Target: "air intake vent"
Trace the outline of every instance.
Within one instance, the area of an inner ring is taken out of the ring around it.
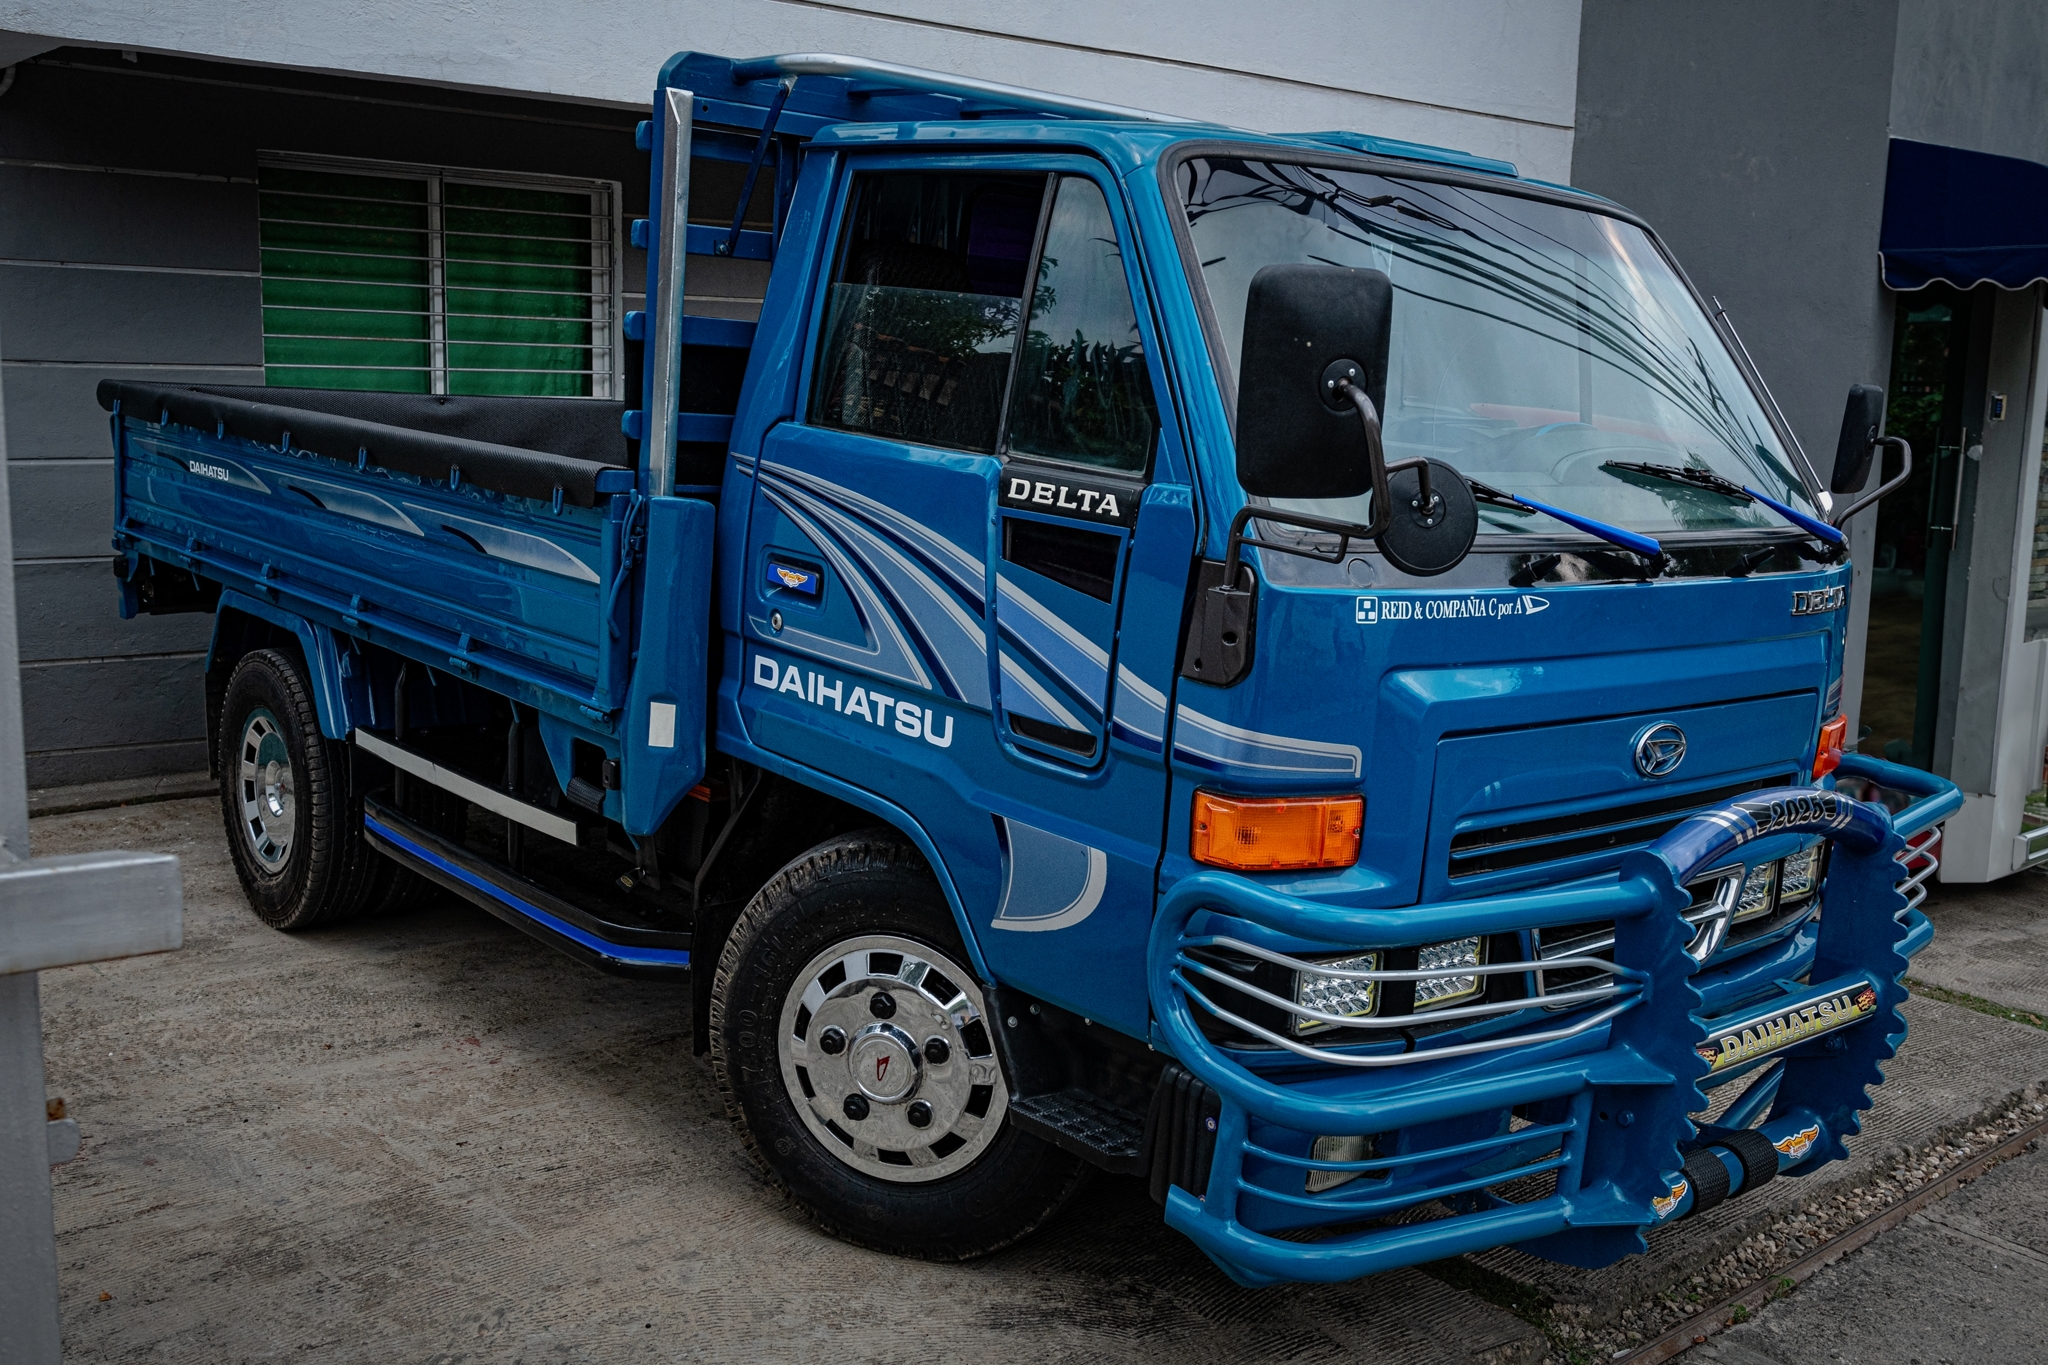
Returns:
[[[1654,840],[1698,810],[1762,788],[1795,783],[1795,776],[1789,773],[1775,778],[1750,779],[1716,788],[1610,806],[1571,815],[1516,822],[1460,832],[1451,840],[1448,875],[1454,880],[1637,846]]]

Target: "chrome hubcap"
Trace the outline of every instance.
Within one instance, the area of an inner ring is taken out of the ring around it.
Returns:
[[[292,841],[295,812],[293,772],[285,739],[273,714],[260,707],[247,717],[239,749],[239,779],[243,833],[255,858],[267,871],[276,872],[288,861]]]
[[[827,1151],[856,1170],[891,1182],[914,1183],[939,1179],[970,1166],[997,1136],[1007,1107],[1007,1089],[994,1053],[982,994],[967,969],[925,945],[894,936],[876,934],[845,941],[816,956],[796,978],[781,1010],[778,1050],[785,1086],[798,1115]]]

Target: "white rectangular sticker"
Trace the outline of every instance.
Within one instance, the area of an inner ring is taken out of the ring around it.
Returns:
[[[671,749],[675,747],[676,704],[657,701],[650,703],[649,726],[649,748]]]

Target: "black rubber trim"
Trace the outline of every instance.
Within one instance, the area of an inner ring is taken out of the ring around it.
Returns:
[[[1726,1147],[1737,1157],[1744,1171],[1742,1192],[1746,1193],[1772,1180],[1780,1173],[1778,1153],[1768,1137],[1755,1129],[1730,1129],[1716,1132],[1712,1139],[1715,1145]]]
[[[1144,1159],[1150,1193],[1154,1201],[1164,1206],[1170,1186],[1179,1186],[1198,1198],[1205,1197],[1214,1156],[1221,1098],[1204,1083],[1176,1063],[1165,1065],[1145,1122]]]
[[[596,480],[600,474],[624,465],[415,429],[307,408],[255,401],[196,388],[103,380],[96,389],[99,406],[148,423],[168,419],[181,426],[354,463],[361,452],[371,464],[446,484],[455,469],[461,482],[530,499],[551,501],[558,487],[566,501],[585,508],[597,504]]]
[[[1685,1216],[1690,1217],[1703,1213],[1717,1206],[1728,1198],[1732,1182],[1726,1167],[1709,1147],[1697,1148],[1687,1156],[1683,1172],[1692,1186],[1693,1203]]]

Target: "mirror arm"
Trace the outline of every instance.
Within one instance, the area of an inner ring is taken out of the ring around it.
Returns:
[[[1372,529],[1365,532],[1366,538],[1374,538],[1384,533],[1391,519],[1389,477],[1391,472],[1387,467],[1379,416],[1368,394],[1348,379],[1340,379],[1335,386],[1338,397],[1352,403],[1365,430],[1369,468],[1372,487],[1374,519]],[[1421,473],[1423,501],[1430,501],[1429,474],[1425,462]]]
[[[1390,474],[1413,468],[1418,471],[1420,499],[1425,506],[1433,500],[1428,459],[1419,457],[1390,464],[1386,463],[1377,414],[1368,394],[1348,380],[1337,381],[1337,394],[1353,404],[1366,431],[1373,498],[1373,521],[1367,525],[1247,504],[1233,518],[1227,543],[1223,587],[1234,588],[1238,580],[1242,546],[1249,546],[1339,564],[1349,555],[1352,540],[1373,541],[1386,532],[1391,520]],[[1244,535],[1245,526],[1252,518],[1337,535],[1341,539],[1334,555],[1310,548],[1283,544]]]
[[[1830,517],[1830,522],[1838,528],[1863,509],[1877,502],[1901,486],[1913,473],[1913,459],[1909,443],[1902,438],[1886,435],[1872,443],[1878,447],[1895,447],[1902,455],[1902,470],[1898,475]]]

